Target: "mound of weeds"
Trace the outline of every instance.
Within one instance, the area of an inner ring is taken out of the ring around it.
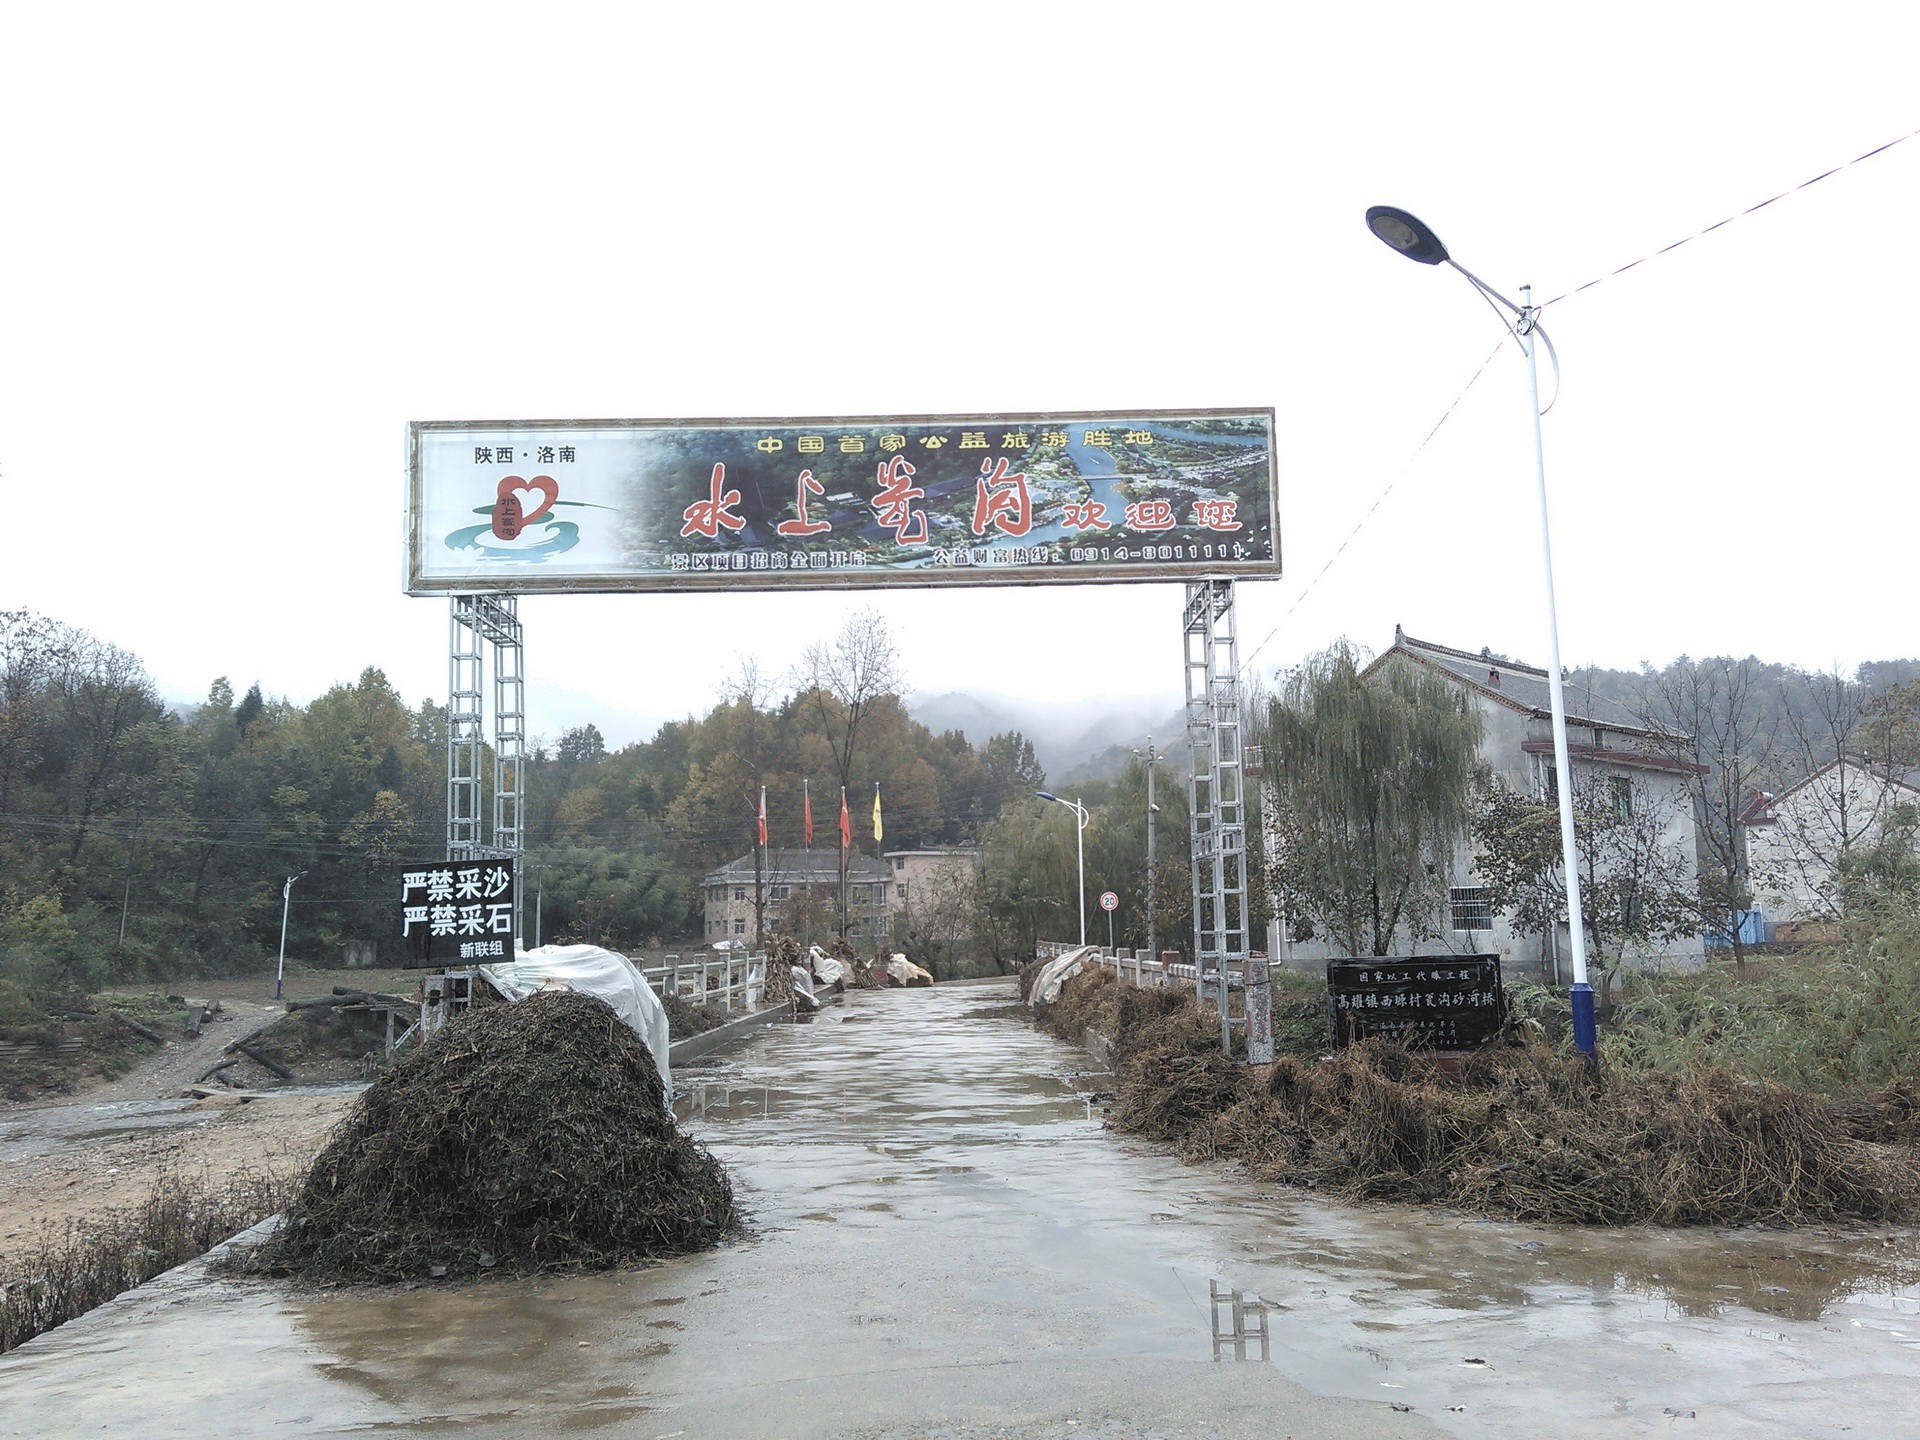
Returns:
[[[670,1040],[681,1040],[719,1027],[728,1022],[729,1016],[725,1009],[717,1003],[707,1002],[697,1005],[680,996],[663,994],[661,1001],[668,1020]]]
[[[377,1078],[316,1159],[276,1236],[244,1261],[249,1269],[326,1278],[386,1280],[432,1276],[603,1267],[709,1247],[737,1220],[731,1186],[718,1161],[677,1130],[649,1050],[603,1001],[575,992],[540,992],[519,1003],[473,1009]]]
[[[1698,1067],[1672,1074],[1605,1061],[1599,1069],[1538,1043],[1493,1047],[1448,1068],[1377,1039],[1323,1058],[1282,1053],[1271,1067],[1255,1070],[1220,1052],[1218,1021],[1183,992],[1136,990],[1102,971],[1077,975],[1037,1020],[1056,1035],[1077,1040],[1089,1027],[1111,1039],[1118,1100],[1111,1122],[1117,1129],[1177,1144],[1189,1158],[1228,1157],[1263,1180],[1307,1187],[1338,1197],[1438,1204],[1518,1220],[1603,1224],[1734,1224],[1906,1218],[1920,1211],[1920,1155],[1912,1143],[1920,1118],[1920,1091],[1901,1082],[1847,1102],[1779,1083]],[[1324,1042],[1324,1031],[1300,1022],[1300,1039]],[[1283,1003],[1310,1008],[1304,994]],[[1276,1037],[1284,1033],[1276,994]]]

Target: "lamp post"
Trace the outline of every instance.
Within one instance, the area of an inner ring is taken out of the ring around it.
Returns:
[[[286,878],[283,882],[283,913],[276,973],[276,985],[275,1000],[280,1001],[282,997],[286,936],[292,884],[310,872],[304,870]]]
[[[1531,286],[1520,287],[1521,302],[1516,305],[1454,261],[1437,235],[1413,214],[1393,207],[1375,206],[1366,211],[1367,226],[1383,243],[1412,260],[1427,265],[1447,264],[1470,282],[1484,297],[1514,314],[1513,322],[1501,317],[1520,344],[1526,357],[1529,412],[1536,475],[1549,650],[1548,678],[1563,869],[1565,873],[1573,975],[1570,998],[1576,1049],[1591,1059],[1596,1049],[1594,998],[1589,982],[1580,890],[1565,707],[1559,647],[1536,356],[1535,335],[1546,336],[1539,323],[1540,310],[1531,303]]]
[[[1078,802],[1065,800],[1046,792],[1036,792],[1038,798],[1063,805],[1076,812],[1077,822],[1076,842],[1078,885],[1079,943],[1083,948],[1086,944],[1085,931],[1084,829],[1088,821],[1089,810]]]
[[[1145,753],[1147,810],[1146,815],[1146,919],[1147,951],[1150,958],[1157,963],[1160,958],[1157,944],[1155,876],[1156,818],[1160,808],[1155,801],[1155,771],[1158,758],[1152,738],[1149,734]],[[1134,755],[1143,753],[1135,749]]]

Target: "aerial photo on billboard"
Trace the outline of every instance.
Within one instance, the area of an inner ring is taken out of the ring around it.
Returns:
[[[407,591],[414,594],[472,591],[648,591],[1155,581],[1211,575],[1272,579],[1280,572],[1272,410],[1244,409],[1046,415],[688,421],[414,422],[409,428]]]

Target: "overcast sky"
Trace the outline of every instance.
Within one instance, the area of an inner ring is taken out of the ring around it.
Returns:
[[[199,697],[216,674],[301,701],[375,663],[413,700],[445,690],[446,602],[401,594],[404,428],[407,420],[1276,407],[1286,577],[1241,587],[1242,626],[1263,670],[1346,636],[1375,650],[1408,633],[1537,660],[1545,655],[1522,362],[1510,343],[1417,461],[1414,450],[1501,338],[1495,319],[1459,276],[1397,259],[1362,227],[1371,202],[1414,209],[1490,284],[1551,297],[1920,126],[1920,12],[1910,5],[1052,5],[10,6],[0,23],[0,116],[8,217],[0,232],[0,608],[31,606],[138,652],[168,696]],[[1610,666],[1733,650],[1820,667],[1917,653],[1913,575],[1919,139],[1549,309],[1565,390],[1546,422],[1565,659]],[[1144,586],[849,594],[547,598],[524,601],[535,730],[602,715],[611,739],[705,704],[742,653],[777,671],[857,604],[878,603],[898,631],[915,685],[1047,696],[1178,693],[1178,587]],[[1308,587],[1390,481],[1396,487],[1324,577]]]

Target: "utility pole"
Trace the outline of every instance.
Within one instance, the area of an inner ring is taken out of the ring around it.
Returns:
[[[283,913],[276,970],[276,985],[275,998],[276,1002],[282,999],[286,939],[291,890],[297,880],[306,876],[309,872],[304,870],[286,878],[283,883]]]
[[[1153,739],[1150,734],[1147,738],[1146,763],[1147,799],[1146,876],[1147,948],[1150,958],[1157,963],[1160,957],[1157,945],[1156,912],[1156,875],[1155,870],[1157,815],[1158,807],[1155,801],[1155,772],[1157,760]]]

